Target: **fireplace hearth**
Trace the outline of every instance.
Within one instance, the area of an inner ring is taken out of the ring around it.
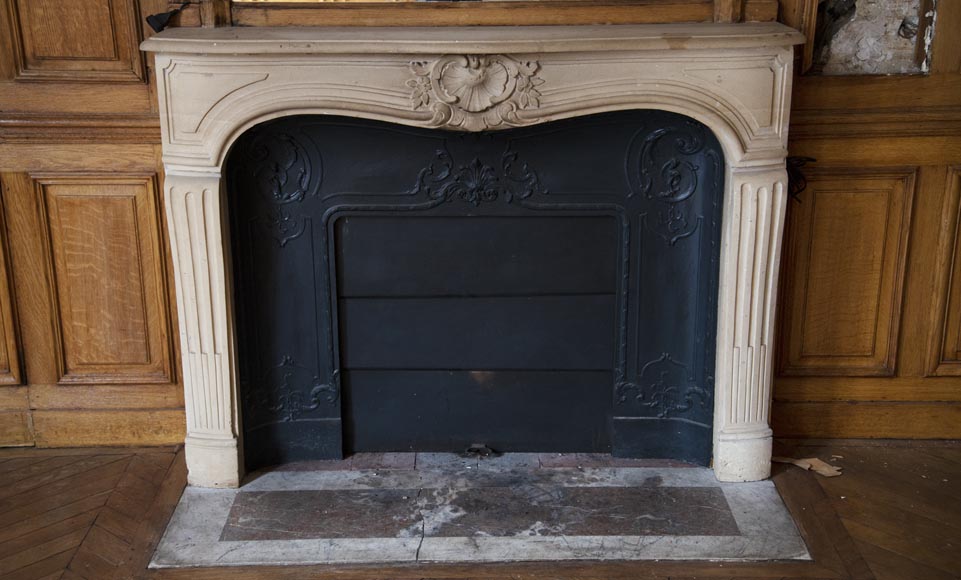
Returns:
[[[190,483],[201,486],[236,487],[248,464],[390,446],[498,444],[497,431],[479,433],[462,414],[439,415],[438,393],[459,383],[466,402],[491,417],[510,403],[505,394],[534,384],[520,410],[553,419],[504,444],[542,436],[572,420],[572,408],[593,419],[576,421],[567,444],[623,455],[665,455],[708,463],[722,482],[766,479],[770,469],[771,336],[786,191],[786,145],[793,45],[803,40],[795,30],[769,23],[578,27],[393,29],[174,29],[143,43],[155,55],[163,134],[166,204],[176,276],[188,430],[186,449]],[[418,408],[462,431],[457,437],[412,429]],[[485,380],[493,380],[496,404],[486,411],[475,392]],[[514,263],[515,273],[478,281],[485,267]],[[431,251],[438,268],[423,267],[410,257]],[[538,356],[518,357],[517,344],[542,346]],[[477,348],[470,338],[484,335],[494,348]],[[301,418],[326,427],[304,434]],[[550,252],[564,241],[581,240],[566,252]],[[391,403],[384,410],[371,403],[386,393]],[[280,329],[291,308],[303,315]],[[646,427],[673,422],[673,434]],[[571,371],[595,375],[563,383]],[[616,137],[592,133],[605,122]],[[423,391],[432,401],[415,404],[412,396]],[[308,281],[294,263],[318,276]],[[434,332],[417,332],[428,320]]]

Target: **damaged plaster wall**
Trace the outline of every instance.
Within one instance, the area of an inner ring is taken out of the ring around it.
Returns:
[[[820,0],[818,15],[818,32],[820,37],[816,43],[815,68],[823,74],[838,75],[865,74],[909,74],[925,72],[935,15],[932,1],[924,4],[931,8],[922,15],[922,0]]]

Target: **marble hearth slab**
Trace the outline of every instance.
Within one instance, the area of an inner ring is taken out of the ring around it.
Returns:
[[[578,560],[810,560],[806,547],[772,482],[720,484],[708,468],[664,467],[580,457],[512,454],[492,459],[465,459],[447,454],[389,455],[372,457],[357,456],[352,461],[286,466],[257,475],[238,490],[186,489],[150,566],[155,568],[247,565]]]

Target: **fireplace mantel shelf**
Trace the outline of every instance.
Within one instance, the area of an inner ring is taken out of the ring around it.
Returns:
[[[689,116],[713,130],[724,152],[725,172],[721,235],[715,386],[713,468],[721,481],[750,481],[769,477],[772,435],[769,427],[775,302],[786,200],[785,166],[794,46],[804,40],[798,32],[776,23],[542,27],[340,28],[270,28],[170,29],[142,43],[143,49],[155,53],[165,175],[165,199],[176,281],[187,420],[186,454],[191,484],[214,487],[237,487],[244,470],[238,454],[241,432],[226,228],[222,171],[230,146],[250,127],[283,116],[309,114],[352,116],[418,127],[458,131],[501,130],[603,112],[636,109],[660,109]],[[477,83],[489,72],[498,82]]]
[[[218,54],[326,54],[341,53],[364,54],[453,54],[590,52],[640,50],[685,50],[758,47],[799,44],[805,39],[799,32],[780,23],[757,23],[727,24],[697,23],[693,24],[672,24],[514,27],[506,26],[440,27],[268,27],[180,28],[170,29],[145,41],[142,46],[143,50],[154,52]]]

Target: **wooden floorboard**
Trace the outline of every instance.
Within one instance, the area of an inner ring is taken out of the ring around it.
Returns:
[[[779,441],[778,454],[799,457],[818,457],[844,467],[844,476],[826,479],[784,464],[775,466],[774,481],[814,556],[814,562],[730,563],[657,562],[593,562],[462,565],[366,566],[245,567],[151,571],[146,567],[186,483],[186,469],[181,448],[59,450],[0,450],[0,579],[106,580],[124,578],[214,580],[337,578],[342,580],[368,578],[546,578],[691,580],[695,578],[810,579],[947,580],[961,575],[961,443],[905,441]]]

